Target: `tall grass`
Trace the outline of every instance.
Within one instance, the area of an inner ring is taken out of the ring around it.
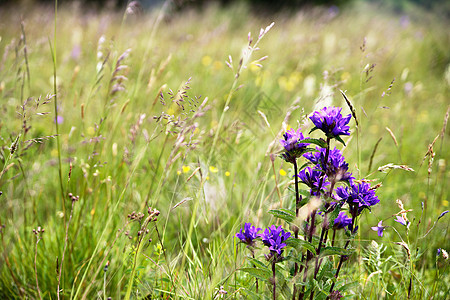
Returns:
[[[449,294],[448,261],[436,260],[437,248],[449,249],[447,215],[434,224],[440,214],[448,208],[448,117],[450,73],[448,22],[415,10],[401,16],[369,5],[338,11],[319,8],[268,17],[257,16],[242,5],[221,9],[211,6],[200,11],[172,12],[168,6],[147,13],[103,11],[93,13],[75,5],[58,8],[58,15],[52,7],[0,10],[0,92],[2,115],[0,122],[0,204],[1,245],[0,298],[138,298],[151,297],[192,299],[270,297],[270,286],[260,283],[259,294],[255,293],[255,281],[239,269],[250,264],[237,245],[234,235],[246,220],[263,227],[274,221],[264,211],[294,202],[292,170],[276,156],[279,152],[278,140],[285,129],[303,123],[308,112],[326,105],[341,106],[350,111],[339,90],[343,90],[352,103],[359,122],[356,137],[348,141],[344,154],[360,176],[384,184],[377,193],[382,203],[364,218],[368,222],[360,225],[359,244],[349,268],[340,273],[341,284],[356,282],[346,293],[363,298],[403,298],[408,292],[412,298],[445,299]],[[388,218],[399,211],[395,200],[402,199],[412,224],[408,232]],[[259,43],[251,59],[240,62],[249,46],[248,31],[256,41],[259,32],[274,20],[275,24]],[[382,220],[397,230],[387,230],[381,239],[369,228]]]

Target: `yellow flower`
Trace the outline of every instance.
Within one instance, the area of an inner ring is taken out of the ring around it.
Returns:
[[[213,65],[213,69],[216,70],[221,70],[223,67],[223,63],[220,61],[214,61]]]
[[[209,66],[211,64],[212,60],[213,59],[209,56],[208,55],[204,56],[201,60],[201,63],[205,66]]]
[[[290,92],[294,90],[295,88],[295,86],[293,82],[289,80],[286,84],[285,89],[286,91]]]
[[[185,173],[189,172],[191,168],[188,166],[182,166],[182,172]]]
[[[279,174],[282,176],[286,176],[287,174],[285,170],[284,169],[280,169]]]
[[[229,171],[226,171],[225,174],[225,176],[229,177],[231,175]]]
[[[301,73],[297,71],[295,71],[291,73],[289,78],[289,82],[290,82],[294,85],[298,85],[303,77]]]
[[[442,200],[442,205],[446,207],[450,206],[449,205],[449,201],[447,200]]]
[[[177,175],[181,175],[179,174],[183,173],[179,170],[177,170]]]
[[[209,169],[210,172],[213,173],[217,173],[218,172],[218,168],[214,167],[215,166],[210,166]]]

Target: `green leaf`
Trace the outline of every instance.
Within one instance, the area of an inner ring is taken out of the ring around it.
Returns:
[[[266,269],[270,271],[267,265],[264,263],[254,258],[249,258],[249,261],[254,265],[262,269]]]
[[[340,205],[336,205],[335,209],[331,212],[329,219],[330,220],[330,224],[334,224],[334,221],[338,216],[341,210],[342,206]]]
[[[315,290],[316,288],[318,291],[318,292],[322,291],[322,288],[319,283],[316,279],[312,279],[312,282]]]
[[[281,219],[289,223],[291,223],[295,218],[295,212],[292,211],[288,209],[282,208],[280,209],[275,209],[271,210],[268,212],[276,217]]]
[[[254,277],[259,279],[262,280],[269,280],[272,276],[272,272],[266,269],[252,268],[241,268],[240,270],[248,273]]]
[[[340,136],[334,136],[334,138],[345,146],[347,145],[345,143]]]
[[[289,254],[285,256],[285,260],[294,263],[292,264],[296,263],[300,266],[304,266],[306,264],[301,260],[301,256],[300,258],[298,254],[298,256],[293,253],[295,251],[291,250]]]
[[[299,194],[305,197],[307,197],[308,200],[311,196],[310,190],[299,189]],[[302,183],[301,181],[300,183]]]
[[[301,170],[306,167],[311,163],[308,162],[306,163],[304,163],[300,168],[299,166],[298,170]],[[309,152],[313,152],[311,151],[307,151],[304,153]],[[309,149],[308,147],[307,149]],[[316,149],[315,151],[317,151]]]
[[[355,281],[356,282],[352,282],[345,285],[339,288],[339,291],[344,292],[348,291],[349,290],[355,289],[359,287],[359,282]]]
[[[292,292],[288,285],[286,281],[278,288],[282,291],[281,292],[285,299],[291,299],[292,297]]]
[[[306,241],[300,239],[292,238],[288,238],[285,243],[289,246],[294,248],[298,250],[300,250],[303,248],[310,251],[311,252],[312,252],[314,256],[316,253],[316,251],[314,245]]]
[[[309,143],[317,145],[322,148],[326,148],[327,146],[327,142],[322,139],[306,138],[307,139],[300,140],[299,143]],[[318,128],[316,128],[312,130],[311,129],[310,133],[314,130]],[[317,151],[316,149],[313,150]]]
[[[309,133],[310,134],[316,130],[320,129],[316,127],[315,127],[311,129]]]
[[[350,255],[355,251],[342,248],[336,247],[325,247],[321,250],[320,255],[321,257],[333,255]]]
[[[335,271],[335,268],[332,263],[328,260],[322,265],[316,279],[319,281],[321,281],[323,277],[328,278],[329,278],[333,277],[335,273],[332,271]]]

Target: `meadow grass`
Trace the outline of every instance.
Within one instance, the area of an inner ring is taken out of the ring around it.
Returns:
[[[356,6],[340,11],[318,8],[269,16],[259,16],[243,5],[221,9],[212,5],[200,11],[172,12],[169,5],[146,14],[129,8],[126,13],[107,11],[93,12],[74,5],[59,8],[56,19],[54,7],[13,8],[0,10],[0,91],[2,115],[0,122],[1,151],[0,200],[1,248],[0,293],[1,299],[22,298],[165,298],[207,299],[218,298],[271,298],[271,285],[262,282],[256,295],[254,278],[238,269],[249,266],[248,258],[234,236],[246,221],[263,227],[278,221],[265,212],[271,208],[288,207],[294,198],[291,166],[279,159],[281,134],[289,127],[311,129],[306,117],[315,109],[328,105],[342,106],[347,113],[351,110],[339,91],[344,91],[354,107],[358,125],[352,120],[352,135],[343,151],[355,175],[383,184],[376,192],[381,201],[361,222],[355,253],[340,274],[338,285],[349,284],[345,296],[364,299],[404,299],[409,292],[411,299],[445,299],[449,297],[448,261],[436,260],[437,248],[450,250],[448,214],[435,223],[442,211],[448,210],[449,147],[448,130],[450,68],[448,22],[415,10],[399,15],[371,6]],[[396,200],[401,198],[412,224],[408,232],[389,217],[399,211]],[[381,238],[369,228],[381,220],[390,226]],[[275,25],[259,40],[258,49],[248,49],[249,40],[257,41],[259,33],[274,21]]]

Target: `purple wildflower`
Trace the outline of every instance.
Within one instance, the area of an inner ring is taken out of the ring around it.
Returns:
[[[254,242],[255,239],[259,236],[257,232],[261,230],[261,228],[257,228],[250,223],[245,223],[244,228],[244,229],[241,228],[240,232],[235,235],[238,238],[244,243],[250,246],[252,246]]]
[[[54,119],[54,123],[58,122],[56,123],[61,124],[62,124],[64,120],[64,118],[62,116],[58,115],[57,118]]]
[[[377,231],[378,231],[378,236],[382,237],[383,236],[383,232],[386,227],[382,225],[382,221],[379,221],[378,225],[374,227],[371,227],[372,230]]]
[[[326,165],[325,163],[326,149],[317,147],[318,152],[309,153],[302,155],[314,164],[318,166],[318,168],[324,171],[327,176],[329,181],[335,183],[341,181],[347,181],[355,179],[350,172],[347,171],[349,167],[347,162],[345,162],[345,159],[340,150],[335,147],[334,149],[329,151],[328,159]]]
[[[351,188],[347,187],[339,187],[335,190],[338,197],[341,200],[349,204],[351,214],[360,214],[364,208],[368,208],[376,204],[380,201],[376,195],[375,196],[375,191],[371,188],[369,183],[363,182],[357,184],[351,183]],[[353,209],[357,208],[357,210]]]
[[[297,157],[301,156],[304,150],[310,143],[299,143],[299,141],[305,139],[300,128],[296,132],[294,129],[290,129],[283,134],[283,139],[280,140],[281,145],[283,146],[285,150],[282,156],[285,161],[293,163]]]
[[[397,216],[395,220],[393,220],[405,226],[407,226],[408,222],[401,216]]]
[[[307,185],[311,189],[310,191],[311,195],[315,195],[316,196],[320,195],[320,192],[318,191],[322,174],[322,172],[318,170],[315,170],[310,167],[309,167],[302,169],[297,175],[303,183]],[[326,175],[324,179],[323,178],[322,188],[329,184],[330,183],[326,181]]]
[[[441,252],[441,248],[438,248],[437,251],[437,255],[436,255],[438,258]]]
[[[352,218],[348,217],[345,212],[340,212],[338,216],[334,221],[334,228],[337,229],[343,229],[350,226],[352,223]]]
[[[313,164],[315,165],[319,164],[321,154],[321,150],[325,150],[324,148],[316,147],[317,151],[305,153],[303,156],[304,157],[308,160]]]
[[[281,255],[283,250],[282,250],[286,245],[284,242],[291,236],[291,232],[285,232],[283,228],[281,226],[277,227],[273,225],[265,229],[263,234],[259,234],[262,238],[264,245],[268,246],[271,252],[272,253],[276,252],[279,255]]]
[[[342,135],[350,135],[349,128],[348,124],[351,118],[351,113],[344,118],[341,113],[342,108],[332,107],[325,107],[319,111],[315,111],[310,118],[314,124],[316,128],[322,130],[329,138],[333,138]]]

